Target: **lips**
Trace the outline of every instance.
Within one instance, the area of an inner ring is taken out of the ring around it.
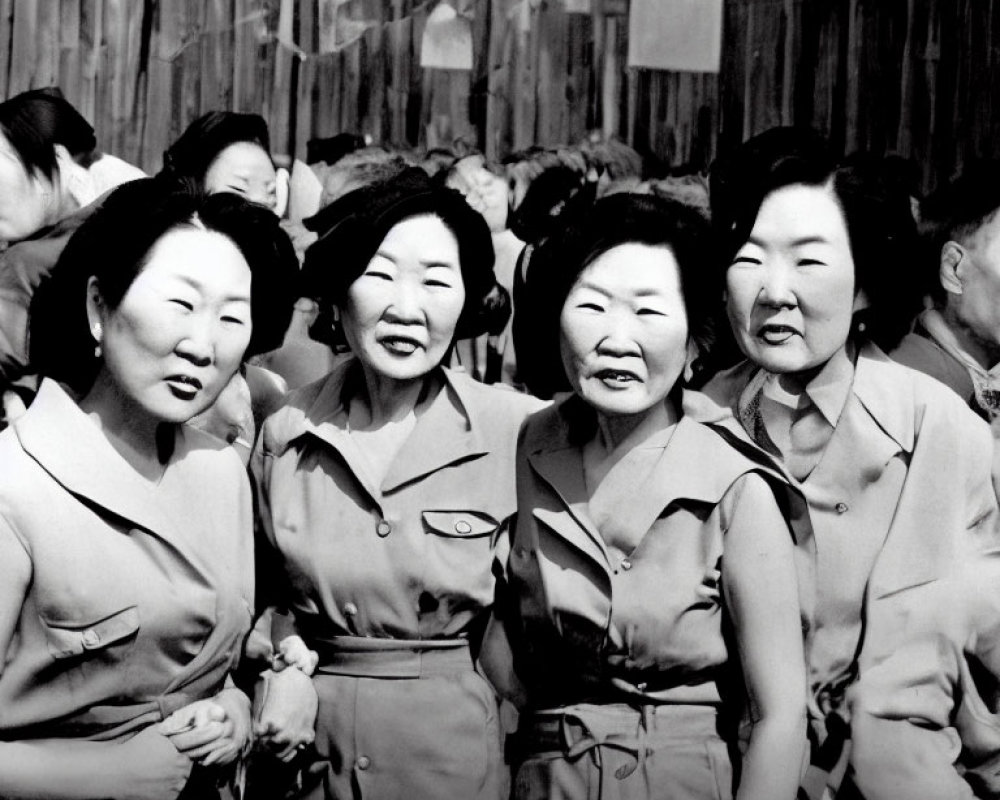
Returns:
[[[394,355],[405,356],[411,355],[424,346],[421,342],[415,338],[401,335],[389,335],[378,338],[378,341],[381,346]]]
[[[193,399],[203,387],[201,381],[192,376],[180,374],[166,377],[166,383],[174,395],[181,399]]]
[[[618,389],[623,388],[640,381],[639,375],[631,371],[611,368],[605,368],[594,373],[594,377],[610,388]]]
[[[795,336],[800,336],[801,334],[797,328],[787,325],[770,323],[761,326],[757,332],[757,337],[765,343],[769,345],[780,345],[785,343]]]

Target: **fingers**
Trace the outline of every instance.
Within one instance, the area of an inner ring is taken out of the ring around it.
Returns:
[[[198,758],[207,754],[218,740],[231,739],[233,735],[235,727],[231,721],[213,721],[204,725],[185,731],[170,735],[170,739],[178,751],[182,752],[190,758]]]

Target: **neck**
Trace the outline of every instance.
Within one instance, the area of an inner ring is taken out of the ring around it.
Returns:
[[[975,334],[969,326],[960,319],[955,309],[949,303],[941,311],[943,319],[955,337],[959,347],[985,369],[990,370],[1000,362],[1000,344],[989,341]]]
[[[123,396],[119,388],[110,383],[102,373],[80,404],[81,409],[95,422],[115,450],[140,474],[150,479],[158,479],[163,471],[163,465],[169,456],[165,449],[173,444],[172,436],[164,436],[173,433],[173,426],[154,418]]]
[[[387,377],[364,366],[365,384],[371,427],[377,428],[390,423],[399,421],[415,411],[427,382],[427,375],[411,380],[398,380]]]
[[[48,201],[46,205],[46,212],[45,225],[50,227],[79,209],[79,205],[69,192],[64,190],[60,174],[57,170],[53,175],[52,179],[46,188],[48,193]]]
[[[656,434],[676,425],[680,416],[674,401],[668,397],[643,413],[631,415],[605,415],[598,412],[598,428],[596,441],[604,450],[607,455],[620,451],[629,450]]]

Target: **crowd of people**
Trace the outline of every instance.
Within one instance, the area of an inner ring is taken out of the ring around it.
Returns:
[[[1000,798],[1000,460],[1000,166],[977,163],[925,199],[897,158],[839,157],[815,130],[775,127],[721,156],[708,171],[664,170],[617,141],[527,150],[494,165],[468,147],[419,154],[390,151],[348,134],[310,143],[307,161],[277,165],[262,117],[218,110],[196,119],[166,152],[155,177],[96,150],[95,132],[56,88],[23,93],[0,104],[0,797],[64,799],[609,800],[874,800]]]

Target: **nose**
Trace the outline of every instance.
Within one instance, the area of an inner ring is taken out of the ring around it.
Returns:
[[[175,347],[175,352],[196,366],[203,367],[208,366],[212,363],[215,351],[214,328],[208,315],[192,315],[189,319],[189,324]]]
[[[598,343],[598,353],[613,357],[624,357],[641,355],[641,351],[632,332],[632,318],[628,312],[613,310],[606,314],[607,327],[604,335]]]
[[[386,320],[393,323],[407,325],[420,324],[423,320],[423,314],[419,298],[419,289],[403,279],[394,283],[394,290],[392,301],[387,307],[385,313]]]
[[[764,305],[777,308],[786,307],[794,307],[797,303],[793,287],[793,266],[783,259],[770,259],[764,266],[760,291],[758,297],[759,302]]]

